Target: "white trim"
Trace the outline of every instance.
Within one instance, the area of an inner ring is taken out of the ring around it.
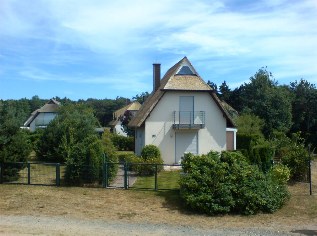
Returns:
[[[234,132],[234,150],[236,150],[236,133],[238,132],[237,128],[226,128],[226,132],[229,131],[230,132]]]

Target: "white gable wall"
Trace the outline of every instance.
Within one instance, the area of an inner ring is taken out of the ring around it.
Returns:
[[[46,113],[42,112],[40,113],[38,113],[36,117],[30,124],[30,131],[35,131],[36,129],[36,128],[40,127],[44,128],[56,117],[57,113],[49,112]]]
[[[219,151],[226,150],[226,120],[217,105],[214,101],[209,93],[205,92],[195,92],[167,91],[163,96],[146,120],[145,124],[144,141],[144,145],[153,144],[159,147],[161,151],[163,159],[165,163],[171,164],[176,162],[175,156],[176,152],[175,145],[176,144],[175,133],[176,131],[178,137],[183,132],[198,132],[198,143],[197,148],[198,154],[205,154],[212,150]],[[173,111],[179,111],[179,100],[180,96],[194,96],[194,111],[205,111],[205,128],[196,130],[192,130],[188,129],[184,130],[174,130],[172,126],[173,124]]]

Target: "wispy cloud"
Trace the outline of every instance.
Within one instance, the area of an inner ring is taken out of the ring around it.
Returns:
[[[276,79],[285,83],[300,77],[313,81],[317,81],[317,53],[315,49],[317,45],[317,2],[313,0],[294,1],[278,0],[252,1],[224,0],[210,1],[168,0],[152,1],[142,0],[132,1],[120,0],[116,1],[86,0],[29,0],[19,1],[0,0],[0,69],[1,73],[0,82],[4,78],[21,78],[38,81],[40,80],[59,81],[76,84],[97,84],[106,85],[115,92],[124,94],[130,89],[141,92],[151,88],[151,62],[161,62],[164,70],[186,55],[191,60],[205,80],[212,80],[217,83],[226,80],[230,87],[243,83],[261,67],[266,65],[275,75]]]

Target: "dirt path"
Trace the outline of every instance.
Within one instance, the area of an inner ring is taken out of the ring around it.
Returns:
[[[107,187],[111,188],[124,188],[124,165],[119,165],[118,170],[116,177],[112,183]],[[128,186],[131,187],[136,182],[137,178],[136,174],[132,173],[134,172],[129,171],[128,174]]]
[[[30,216],[1,216],[0,221],[0,235],[72,235],[76,236],[81,235],[225,235],[261,235],[265,236],[282,235],[317,235],[317,227],[314,229],[302,229],[290,231],[283,231],[276,228],[227,228],[229,227],[204,229],[181,225],[179,226],[164,224],[142,223],[136,223],[120,221],[85,220],[63,217]]]

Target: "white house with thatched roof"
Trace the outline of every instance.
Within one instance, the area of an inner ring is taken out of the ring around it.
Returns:
[[[188,59],[185,57],[168,70],[162,79],[160,79],[160,64],[153,64],[153,91],[149,97],[139,110],[134,118],[130,121],[129,126],[135,128],[135,151],[137,155],[140,155],[142,148],[146,145],[151,144],[156,145],[160,150],[165,164],[180,163],[181,159],[185,153],[190,152],[194,154],[205,154],[212,150],[216,151],[229,150],[235,150],[236,146],[236,134],[237,130],[230,116],[215,93],[203,80],[199,75]]]
[[[27,120],[24,124],[22,128],[24,128],[28,129],[33,132],[34,131],[38,128],[46,128],[49,123],[56,117],[60,103],[54,99],[50,99],[46,104],[39,109],[35,110]]]
[[[112,130],[112,132],[123,136],[127,136],[127,134],[123,128],[121,119],[126,115],[130,115],[131,117],[135,116],[136,112],[140,109],[141,105],[139,102],[135,101],[113,112],[113,119],[109,124]],[[126,113],[129,112],[129,114]]]

